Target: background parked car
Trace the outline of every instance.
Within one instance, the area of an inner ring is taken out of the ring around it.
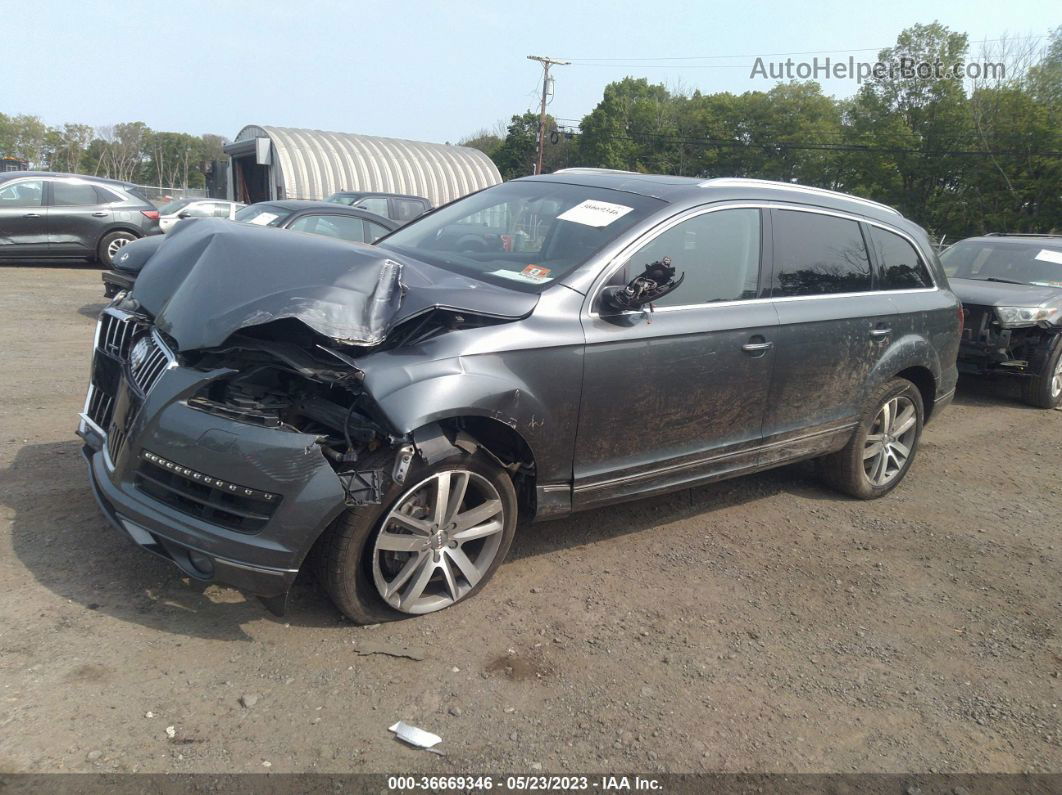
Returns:
[[[368,192],[340,191],[328,197],[327,201],[363,209],[388,218],[401,225],[407,223],[433,208],[430,201],[422,197],[410,195]]]
[[[250,205],[236,213],[235,220],[258,225],[270,226],[332,237],[354,242],[372,243],[400,226],[395,221],[363,209],[330,202],[303,200],[278,200]]]
[[[941,258],[954,290],[963,303],[966,320],[959,356],[960,371],[979,375],[1000,373],[1022,378],[1023,399],[1029,404],[1043,408],[1055,408],[1062,404],[1062,236],[1010,235],[993,234],[959,241],[944,251]]]
[[[185,198],[173,201],[160,207],[160,227],[163,233],[167,232],[180,220],[188,218],[198,218],[209,217],[234,219],[237,211],[245,207],[244,204],[225,200],[213,199]]]
[[[0,174],[0,260],[55,258],[79,258],[96,260],[107,267],[121,248],[129,242],[145,236],[159,233],[159,212],[136,185],[106,179],[48,172],[10,172]]]
[[[284,200],[258,203],[244,207],[235,213],[235,221],[258,225],[287,229],[354,242],[372,243],[397,228],[397,223],[367,211],[333,203],[303,200]],[[159,240],[136,246],[115,261],[113,268],[102,275],[106,297],[113,297],[121,291],[131,288],[148,257],[157,249]]]

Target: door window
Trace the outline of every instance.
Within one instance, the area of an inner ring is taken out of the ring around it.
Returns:
[[[390,232],[388,229],[380,225],[369,221],[365,221],[368,230],[367,241],[374,242]]]
[[[43,203],[43,180],[29,180],[6,185],[0,187],[0,209],[9,208],[20,208],[41,207]]]
[[[350,216],[332,216],[308,215],[297,219],[290,225],[289,229],[356,242],[364,242],[365,236],[363,222],[361,218]]]
[[[230,205],[223,203],[215,203],[213,206],[213,216],[219,218],[230,218]]]
[[[407,222],[417,217],[425,212],[427,208],[422,202],[414,200],[404,199],[394,199],[396,210],[394,220],[403,223]]]
[[[684,280],[679,288],[653,304],[657,307],[695,305],[716,302],[757,298],[758,292],[761,237],[760,210],[745,208],[707,212],[682,222],[659,235],[632,255],[611,283],[624,284],[644,271],[646,266],[669,256],[678,277],[684,274]]]
[[[868,254],[858,223],[852,220],[811,212],[780,210],[773,213],[775,271],[773,292],[774,296],[800,296],[870,291],[871,287],[871,271]]]
[[[389,217],[388,206],[388,199],[385,197],[365,197],[352,206],[363,209],[384,217]]]
[[[875,249],[879,268],[879,288],[885,290],[927,288],[933,286],[926,267],[912,245],[906,240],[898,235],[875,226],[870,226],[870,237]]]
[[[99,203],[95,188],[91,185],[83,183],[73,183],[61,181],[52,181],[52,206],[93,206]]]

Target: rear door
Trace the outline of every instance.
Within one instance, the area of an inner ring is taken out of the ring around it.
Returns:
[[[19,257],[48,256],[47,214],[44,180],[37,178],[13,180],[0,184],[0,257]]]
[[[654,232],[616,270],[607,283],[624,284],[644,270],[645,266],[666,256],[685,277],[681,286],[656,304],[653,312],[611,312],[595,296],[583,321],[586,339],[583,386],[575,458],[574,506],[581,508],[754,467],[758,459],[762,422],[775,359],[776,316],[773,303],[760,297],[764,240],[758,207],[699,209]]]
[[[97,188],[89,183],[79,180],[52,179],[47,181],[49,210],[48,217],[48,236],[51,254],[58,256],[94,256],[97,242],[113,219],[113,211],[102,202]]]
[[[800,208],[776,208],[771,210],[774,248],[772,295],[779,319],[777,357],[764,424],[764,440],[769,460],[781,460],[831,447],[850,432],[861,412],[867,376],[893,336],[894,306],[887,296],[875,290],[868,250],[859,218],[844,214]]]

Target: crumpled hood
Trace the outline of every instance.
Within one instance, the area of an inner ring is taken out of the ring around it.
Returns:
[[[153,317],[159,329],[173,338],[181,351],[221,346],[238,329],[294,317],[319,333],[340,342],[363,346],[379,345],[396,325],[427,310],[440,308],[504,319],[517,319],[531,313],[539,296],[493,286],[370,246],[272,228],[215,219],[198,219],[195,223],[178,225],[153,252],[138,276],[131,295]]]
[[[949,283],[952,290],[964,304],[987,306],[1035,307],[1047,304],[1062,304],[1062,289],[1046,286],[1017,284],[956,278],[950,278]]]

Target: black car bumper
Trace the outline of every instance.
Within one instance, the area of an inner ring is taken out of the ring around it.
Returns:
[[[135,281],[135,277],[116,270],[110,270],[102,273],[101,278],[104,284],[105,290],[105,297],[112,298],[116,296],[121,291],[130,289],[133,285]]]
[[[238,422],[190,407],[186,400],[219,374],[181,367],[174,358],[150,380],[144,381],[144,349],[136,350],[140,341],[154,334],[151,329],[110,308],[103,313],[97,336],[92,381],[78,427],[89,466],[89,482],[104,514],[140,546],[171,561],[192,579],[224,583],[267,599],[284,597],[315,539],[344,508],[344,492],[336,475],[319,450],[312,435]],[[158,347],[165,342],[154,335]]]

